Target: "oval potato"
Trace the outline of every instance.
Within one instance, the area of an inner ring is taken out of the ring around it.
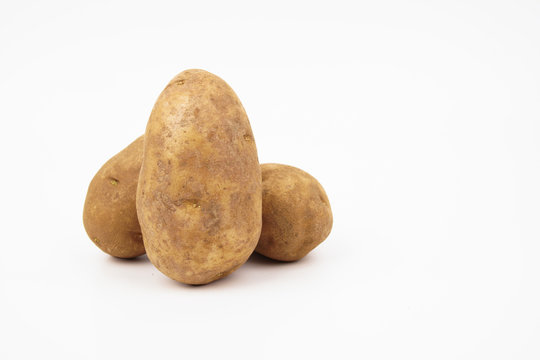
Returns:
[[[261,173],[255,144],[250,124],[244,109],[233,90],[221,78],[202,70],[187,70],[174,77],[160,95],[153,109],[146,129],[143,159],[137,192],[137,210],[147,254],[152,263],[163,273],[173,279],[188,284],[205,284],[223,277],[235,270],[246,261],[257,245],[261,229],[262,207]]]
[[[256,252],[273,259],[283,261],[294,261],[302,258],[327,238],[330,233],[333,222],[332,212],[328,198],[323,188],[316,179],[309,174],[295,167],[278,164],[261,164],[263,187],[263,222],[261,235]]]
[[[83,221],[86,232],[92,241],[104,252],[115,257],[124,258],[133,258],[145,253],[142,237],[135,206],[137,182],[142,160],[144,138],[141,136],[103,165],[93,178],[89,186],[83,210]]]

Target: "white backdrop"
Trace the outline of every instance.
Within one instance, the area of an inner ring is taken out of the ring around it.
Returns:
[[[88,1],[1,1],[0,6],[1,235],[0,270],[0,359],[104,359],[108,358],[245,359],[538,359],[540,355],[540,84],[540,3],[536,1],[474,1],[269,2],[231,1]],[[154,268],[145,257],[135,261],[118,261],[100,252],[86,236],[82,223],[82,209],[88,183],[102,164],[143,132],[153,103],[170,78],[186,68],[202,68],[221,76],[235,89],[249,115],[262,162],[280,162],[300,167],[318,178],[327,191],[334,213],[334,227],[329,239],[299,263],[277,264],[256,256],[228,278],[199,288],[174,283]]]

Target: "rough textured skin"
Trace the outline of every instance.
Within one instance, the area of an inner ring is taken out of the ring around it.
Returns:
[[[263,223],[261,235],[256,251],[263,255],[276,260],[287,261],[294,261],[302,258],[327,238],[331,230],[333,222],[332,212],[328,198],[323,188],[315,178],[300,169],[290,166],[278,164],[261,164],[263,187]]]
[[[133,258],[145,253],[140,227],[138,222],[135,204],[136,198],[136,191],[139,171],[141,166],[143,150],[143,137],[141,136],[127,147],[104,164],[94,177],[89,186],[83,212],[83,221],[86,232],[92,241],[102,250],[106,253],[119,258]]]
[[[248,118],[242,105],[233,90],[220,78],[203,70],[187,70],[174,77],[161,94],[153,108],[146,130],[143,159],[137,192],[137,210],[148,257],[159,270],[171,278],[187,284],[205,284],[223,277],[235,270],[246,261],[255,248],[261,231],[262,205],[261,175],[255,143]]]

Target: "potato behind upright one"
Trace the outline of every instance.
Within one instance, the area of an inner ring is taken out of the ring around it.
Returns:
[[[290,166],[278,164],[261,164],[263,187],[263,222],[261,235],[256,252],[273,259],[284,261],[294,261],[303,257],[327,238],[331,230],[333,221],[332,212],[328,198],[323,188],[315,178],[300,169]]]
[[[139,171],[142,163],[143,145],[144,139],[142,135],[119,153],[106,162],[96,174],[92,180],[89,186],[83,212],[83,221],[86,232],[92,241],[104,252],[115,257],[124,258],[131,258],[139,256],[145,253],[141,232],[137,217],[135,202]]]

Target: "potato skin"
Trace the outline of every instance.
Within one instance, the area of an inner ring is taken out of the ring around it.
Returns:
[[[141,232],[136,211],[136,191],[139,171],[141,166],[143,150],[143,137],[141,136],[120,152],[114,156],[103,165],[93,178],[89,186],[83,210],[83,221],[86,232],[92,241],[104,252],[117,258],[134,258],[145,253]]]
[[[257,245],[262,223],[262,202],[261,175],[256,148],[250,124],[244,109],[233,90],[221,78],[202,70],[186,70],[172,79],[159,97],[153,109],[146,129],[143,159],[137,192],[137,210],[148,257],[159,270],[172,279],[188,284],[205,284],[223,277],[235,270],[246,261]]]
[[[329,200],[323,188],[316,179],[309,174],[295,167],[279,164],[261,164],[263,187],[263,222],[261,235],[256,252],[273,259],[283,261],[294,261],[302,258],[327,238],[332,228],[333,218]]]

